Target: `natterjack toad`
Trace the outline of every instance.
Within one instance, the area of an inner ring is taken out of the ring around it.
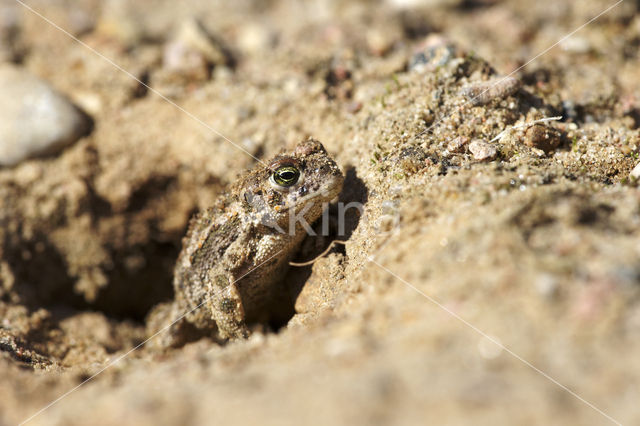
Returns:
[[[175,300],[172,305],[157,309],[149,321],[157,323],[158,314],[175,323],[163,338],[163,346],[176,346],[184,342],[186,330],[195,328],[214,337],[217,329],[221,338],[247,337],[249,333],[248,325],[268,318],[270,306],[282,290],[281,282],[289,263],[313,222],[319,218],[330,200],[334,199],[341,190],[344,178],[336,163],[331,159],[320,142],[310,139],[299,144],[291,154],[278,156],[238,179],[229,192],[217,200],[214,206],[198,214],[192,219],[175,268],[174,282]]]

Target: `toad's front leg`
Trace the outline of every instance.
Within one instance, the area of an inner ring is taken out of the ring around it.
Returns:
[[[210,311],[219,331],[221,337],[226,338],[247,338],[249,335],[249,330],[246,324],[245,317],[245,312],[240,294],[236,284],[230,275],[229,280],[230,284],[221,289],[218,289],[212,293],[207,302]]]

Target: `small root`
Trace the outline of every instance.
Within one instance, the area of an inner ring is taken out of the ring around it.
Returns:
[[[313,259],[306,262],[299,263],[297,262],[289,262],[289,265],[292,266],[297,267],[301,267],[308,266],[313,264],[322,257],[323,257],[333,248],[335,244],[340,244],[345,245],[347,241],[337,240],[333,240],[325,250],[320,254]]]

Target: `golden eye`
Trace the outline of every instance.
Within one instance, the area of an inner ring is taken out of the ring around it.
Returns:
[[[278,168],[274,171],[272,175],[272,179],[274,183],[281,187],[289,187],[295,185],[298,181],[300,177],[300,171],[295,167],[291,165],[285,165]]]

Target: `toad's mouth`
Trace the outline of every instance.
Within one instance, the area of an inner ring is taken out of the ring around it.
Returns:
[[[306,194],[299,196],[293,192],[288,195],[292,198],[282,205],[275,207],[276,211],[281,211],[289,209],[296,209],[307,204],[313,200],[320,197],[329,202],[338,195],[342,187],[343,181],[342,175],[335,175],[337,176],[332,176],[324,182],[321,186]]]

